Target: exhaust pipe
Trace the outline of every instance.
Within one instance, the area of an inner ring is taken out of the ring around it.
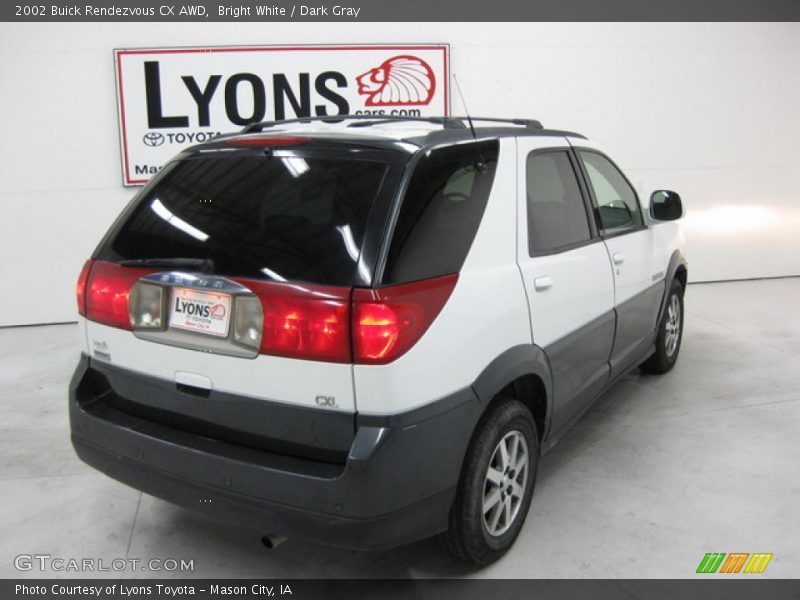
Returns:
[[[287,539],[285,536],[283,536],[272,534],[268,534],[261,537],[262,544],[268,549],[275,549]]]

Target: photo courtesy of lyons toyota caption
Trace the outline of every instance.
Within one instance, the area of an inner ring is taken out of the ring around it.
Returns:
[[[646,211],[618,166],[593,143],[576,133],[545,129],[535,120],[339,116],[260,123],[181,152],[158,173],[123,211],[85,265],[76,288],[84,350],[70,386],[70,416],[74,449],[86,463],[148,494],[258,530],[268,540],[288,536],[351,548],[387,548],[439,535],[446,550],[471,563],[486,564],[502,556],[516,540],[530,506],[540,457],[612,383],[633,368],[661,374],[671,370],[680,350],[687,269],[677,220],[684,214],[679,195],[671,191],[654,191]]]

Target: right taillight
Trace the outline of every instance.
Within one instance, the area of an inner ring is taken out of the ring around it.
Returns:
[[[260,347],[263,331],[263,323],[264,317],[262,305],[258,297],[254,296],[244,296],[236,298],[234,305],[234,312],[232,329],[234,342],[251,348],[257,351]]]
[[[259,351],[263,354],[310,360],[347,363],[351,362],[349,327],[350,308],[349,303],[350,289],[318,285],[281,283],[242,279],[237,281],[254,292],[260,303],[261,315],[256,314],[256,302],[242,303],[237,299],[235,311],[234,338],[237,342],[254,346],[257,342]]]
[[[354,362],[358,364],[387,364],[405,354],[424,334],[438,315],[454,289],[458,276],[454,274],[421,281],[376,289],[354,289],[353,294],[353,308],[352,329]]]
[[[238,280],[256,295],[237,299],[233,327],[234,340],[238,343],[257,347],[261,354],[330,362],[366,364],[387,364],[405,354],[425,333],[443,308],[455,286],[458,276],[454,274],[421,281],[375,289],[353,289],[337,287],[314,285]]]

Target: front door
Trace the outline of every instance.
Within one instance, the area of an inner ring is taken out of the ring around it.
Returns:
[[[654,240],[651,230],[645,224],[636,193],[622,173],[610,159],[598,151],[587,148],[576,148],[592,198],[598,228],[607,249],[609,262],[614,274],[615,309],[617,314],[617,328],[610,363],[613,377],[630,367],[653,345],[659,308],[664,289],[664,272],[653,272]]]

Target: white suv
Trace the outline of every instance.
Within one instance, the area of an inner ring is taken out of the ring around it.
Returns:
[[[655,191],[647,214],[626,178],[598,147],[578,134],[544,129],[537,121],[446,118],[329,117],[260,124],[182,152],[139,192],[105,236],[79,276],[78,303],[85,348],[69,390],[73,446],[84,461],[119,480],[158,497],[271,534],[293,536],[346,547],[386,548],[440,534],[447,549],[469,562],[485,564],[504,554],[521,530],[532,497],[539,459],[602,392],[633,367],[663,374],[673,366],[680,348],[687,269],[676,219],[684,212],[675,192]]]

